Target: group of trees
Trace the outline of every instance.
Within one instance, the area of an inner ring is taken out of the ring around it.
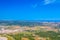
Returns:
[[[53,32],[53,31],[44,32],[40,31],[42,32],[35,32],[34,34],[44,38],[45,36],[45,38],[49,37],[50,40],[60,40],[60,33]],[[16,40],[21,40],[21,38],[26,37],[30,39],[28,40],[34,40],[34,38],[32,34],[20,33],[18,34],[12,34],[14,35],[10,34],[8,35],[12,37]]]
[[[27,32],[23,33],[11,34],[4,34],[6,35],[0,34],[0,35],[8,38],[8,40],[21,40],[21,38],[25,37],[29,39],[30,40],[35,40],[33,34],[40,36],[38,37],[49,38],[49,40],[60,40],[60,33],[55,32],[51,31],[46,31],[48,32],[39,31],[41,32],[33,32],[25,33]]]
[[[34,34],[41,36],[42,37],[49,37],[50,39],[51,40],[60,40],[60,33],[58,33],[51,31],[47,31],[49,32],[39,32]]]

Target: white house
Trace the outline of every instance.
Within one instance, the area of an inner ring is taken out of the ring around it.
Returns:
[[[8,40],[8,38],[6,37],[0,37],[0,40]]]

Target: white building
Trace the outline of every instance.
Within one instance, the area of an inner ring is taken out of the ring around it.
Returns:
[[[0,40],[8,40],[8,38],[4,37],[0,37]]]

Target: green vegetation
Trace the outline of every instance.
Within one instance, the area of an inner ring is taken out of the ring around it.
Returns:
[[[0,37],[5,37],[9,39],[7,40],[15,40],[13,37],[6,34],[1,34]]]
[[[29,39],[30,40],[36,40],[33,38],[37,35],[40,37],[48,39],[46,38],[49,38],[49,40],[60,40],[60,33],[58,33],[51,31],[44,32],[40,31],[42,32],[38,32],[32,33],[34,32],[28,32],[15,34],[8,34],[4,35],[0,34],[0,36],[3,36],[8,38],[8,40],[21,40],[21,38],[25,37]],[[35,36],[32,35],[35,34]]]

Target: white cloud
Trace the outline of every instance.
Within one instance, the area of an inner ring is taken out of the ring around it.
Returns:
[[[55,2],[57,0],[44,0],[44,5],[50,4]]]
[[[38,3],[32,4],[32,7],[35,8],[39,6],[46,5],[53,3],[54,3],[58,0],[44,0],[40,1],[36,2]]]

